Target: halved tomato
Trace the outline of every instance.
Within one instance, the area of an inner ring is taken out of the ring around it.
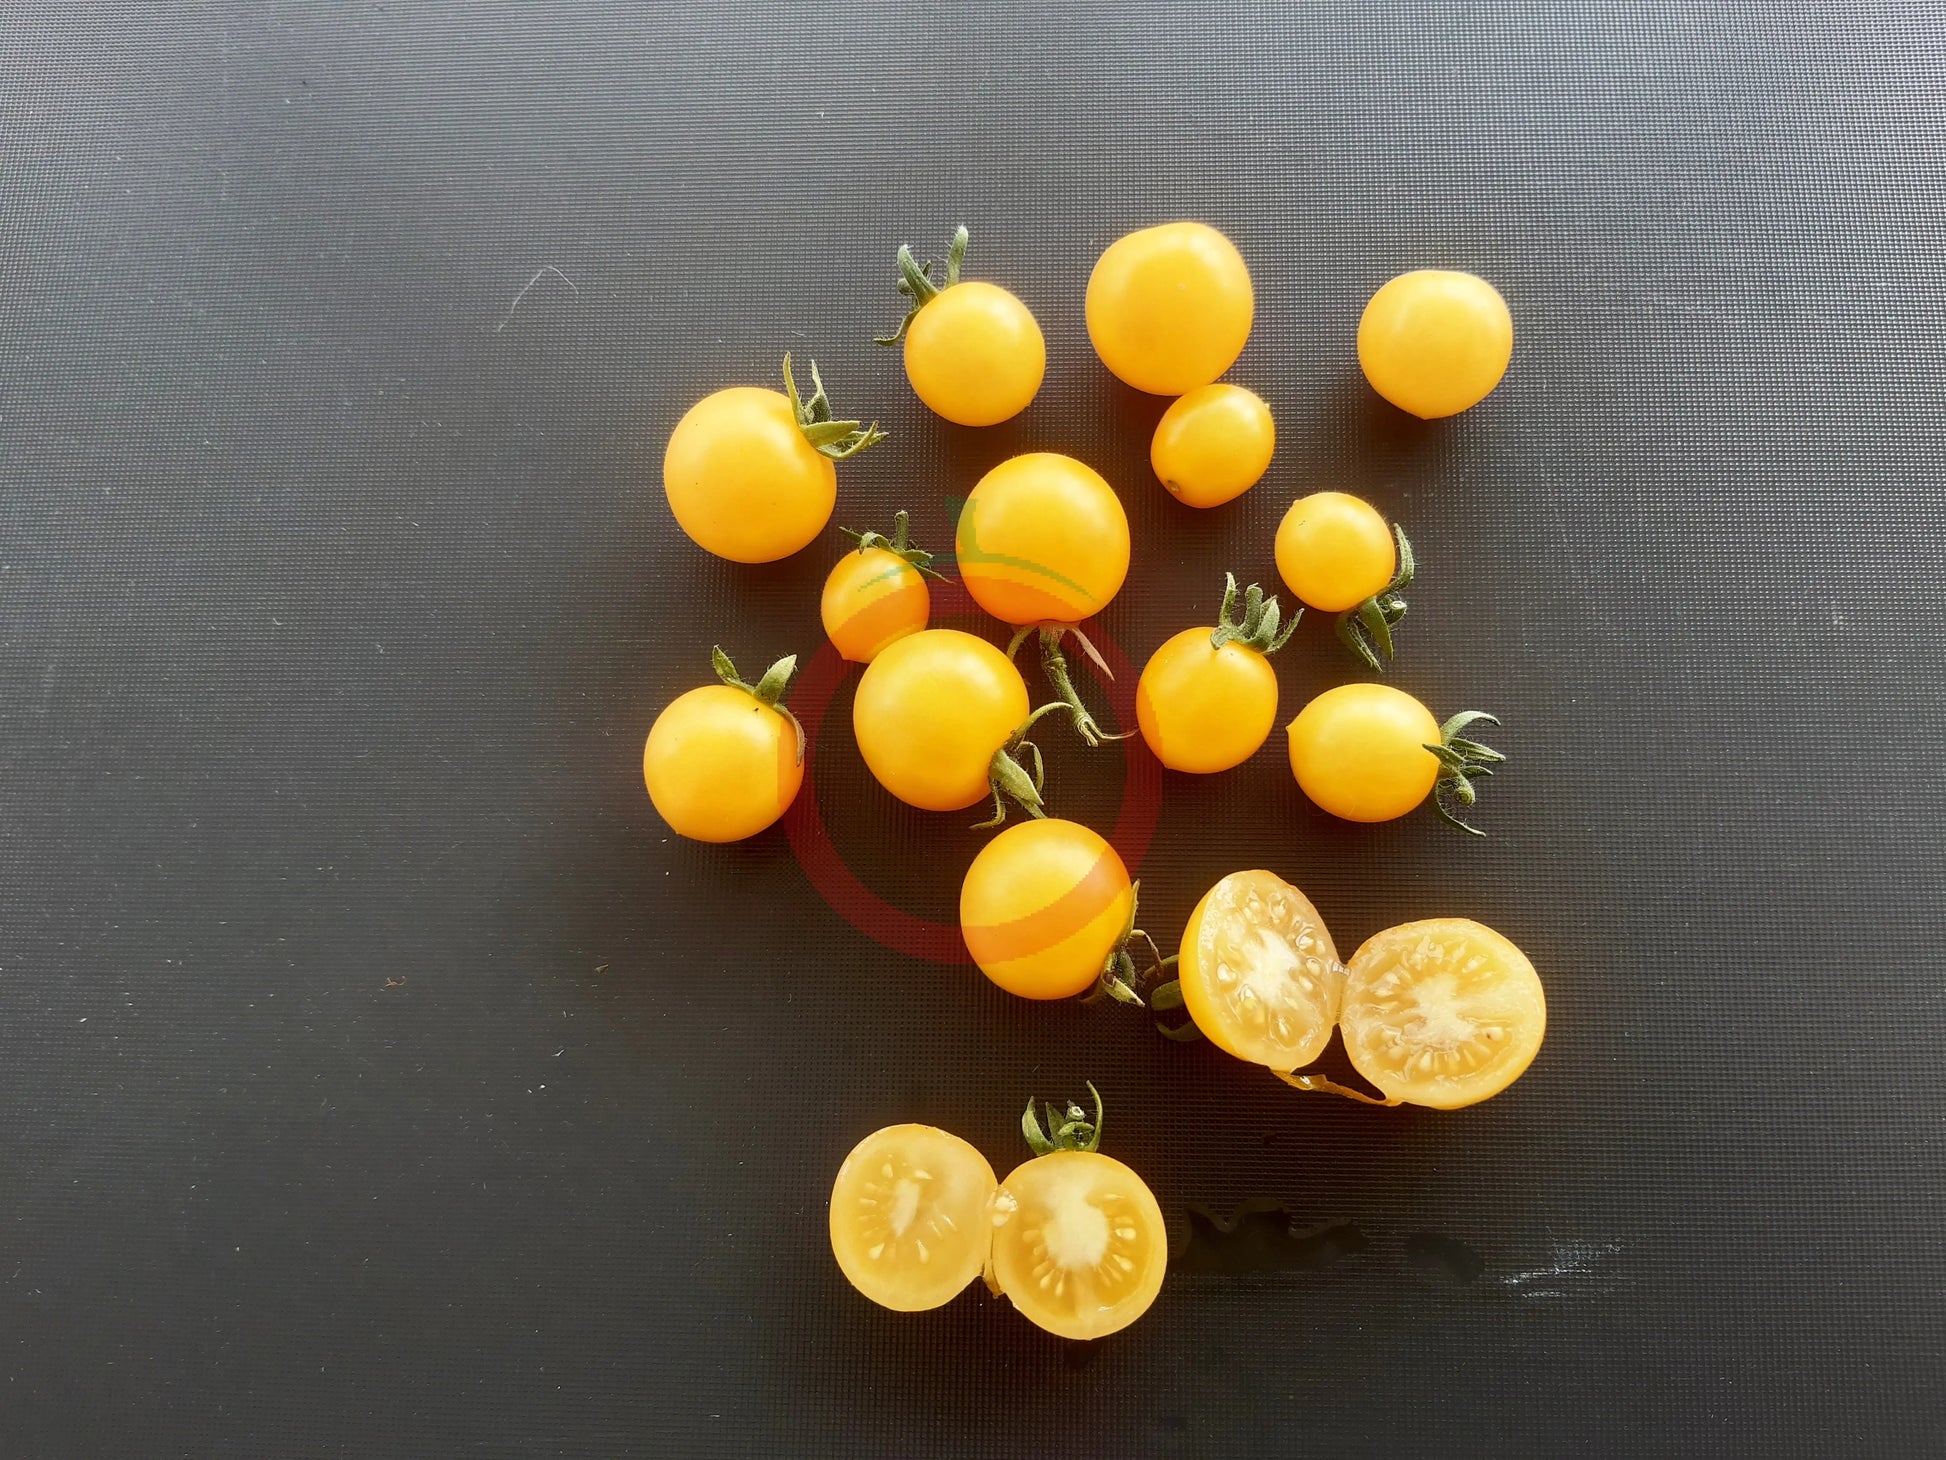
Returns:
[[[992,1235],[991,1205],[997,1182],[987,1158],[965,1140],[937,1128],[917,1123],[886,1127],[860,1141],[840,1168],[830,1201],[829,1228],[834,1255],[849,1281],[870,1300],[897,1311],[917,1311],[945,1305],[984,1270]]]
[[[992,1283],[1034,1324],[1063,1338],[1095,1339],[1130,1325],[1150,1307],[1159,1291],[1167,1264],[1167,1233],[1160,1206],[1144,1181],[1127,1165],[1094,1151],[1056,1150],[1024,1163],[1010,1174],[996,1195],[992,1255]]]
[[[1266,870],[1234,872],[1217,883],[1192,911],[1181,945],[1178,971],[1185,1009],[1205,1036],[1233,1056],[1283,1072],[1312,1063],[1325,1048],[1338,1017],[1345,976],[1335,946],[1316,908],[1301,891]]]

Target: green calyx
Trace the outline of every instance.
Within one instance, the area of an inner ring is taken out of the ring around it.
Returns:
[[[1062,701],[1052,701],[1035,709],[994,753],[989,762],[989,784],[993,799],[994,815],[987,820],[973,825],[974,830],[994,829],[1007,821],[1007,802],[1012,801],[1033,818],[1040,819],[1046,816],[1044,802],[1045,766],[1040,748],[1026,736],[1035,723],[1048,714],[1068,708]],[[1034,769],[1029,771],[1024,763],[1030,758]]]
[[[1104,740],[1111,741],[1129,738],[1135,731],[1112,734],[1103,730],[1083,702],[1073,684],[1061,643],[1064,637],[1072,636],[1104,676],[1112,680],[1113,673],[1099,652],[1076,625],[1047,622],[1020,626],[1008,645],[1007,654],[1011,660],[1029,636],[1037,633],[1041,641],[1043,670],[1059,698],[1057,703],[1068,710],[1077,733],[1089,747],[1098,747]]]
[[[930,259],[922,269],[917,263],[909,245],[902,243],[896,256],[901,277],[897,285],[898,292],[911,300],[911,306],[892,335],[885,337],[874,337],[874,342],[883,346],[897,345],[903,339],[912,321],[924,306],[946,289],[961,282],[961,271],[969,241],[968,229],[962,224],[957,228],[948,250],[945,280],[943,284],[935,282],[932,275],[936,263]]]
[[[923,575],[944,581],[944,576],[929,566],[935,556],[909,544],[909,513],[903,509],[895,513],[893,533],[889,536],[872,531],[858,532],[840,526],[839,531],[856,542],[858,552],[862,553],[871,548],[880,548],[903,560]]]
[[[1098,1150],[1103,1126],[1103,1102],[1096,1087],[1089,1081],[1087,1085],[1094,1103],[1094,1118],[1090,1121],[1085,1110],[1077,1103],[1070,1101],[1062,1111],[1052,1102],[1043,1102],[1046,1125],[1035,1115],[1035,1099],[1029,1098],[1021,1122],[1022,1134],[1037,1157],[1060,1151],[1093,1152]]]
[[[868,428],[856,420],[836,420],[815,360],[810,366],[814,392],[808,401],[801,397],[794,380],[789,352],[783,356],[782,370],[785,387],[798,427],[808,442],[821,454],[835,461],[846,459],[888,438],[875,421]]]
[[[1233,573],[1226,573],[1226,586],[1219,613],[1219,624],[1211,633],[1211,647],[1216,650],[1233,641],[1267,655],[1282,648],[1294,632],[1304,612],[1301,605],[1280,631],[1281,609],[1275,596],[1266,598],[1258,584],[1251,584],[1245,592],[1243,614],[1236,616],[1237,584]]]
[[[806,750],[806,736],[801,723],[783,701],[789,682],[795,671],[797,660],[795,655],[789,655],[773,663],[755,685],[740,678],[732,660],[719,645],[712,649],[712,663],[717,676],[725,685],[750,695],[763,705],[777,712],[790,722],[795,732],[797,764],[802,765]]]
[[[1455,715],[1441,726],[1441,743],[1424,747],[1440,761],[1441,776],[1434,788],[1434,805],[1439,817],[1464,832],[1478,836],[1486,835],[1460,818],[1450,803],[1472,807],[1478,798],[1475,781],[1492,776],[1496,768],[1508,759],[1505,755],[1461,733],[1477,723],[1501,724],[1495,715],[1470,709]]]
[[[1392,630],[1405,615],[1408,605],[1399,593],[1412,582],[1415,570],[1415,559],[1410,543],[1402,529],[1395,523],[1393,528],[1397,545],[1397,569],[1391,582],[1378,593],[1340,614],[1337,623],[1338,636],[1374,673],[1383,673],[1384,662],[1394,657]]]
[[[1132,885],[1129,913],[1114,948],[1105,961],[1095,986],[1081,998],[1083,1002],[1092,1002],[1105,995],[1118,1002],[1139,1007],[1170,1007],[1164,1001],[1173,990],[1179,1004],[1180,986],[1173,981],[1151,987],[1147,1005],[1141,993],[1141,985],[1159,980],[1167,966],[1177,963],[1177,955],[1163,956],[1151,935],[1136,926],[1140,884],[1138,879]],[[1147,969],[1139,970],[1132,950],[1138,942],[1146,948],[1148,963]]]

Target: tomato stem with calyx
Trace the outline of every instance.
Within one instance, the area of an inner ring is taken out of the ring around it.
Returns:
[[[1468,710],[1453,716],[1441,726],[1441,743],[1424,747],[1439,760],[1442,773],[1434,789],[1434,805],[1439,816],[1448,823],[1471,835],[1481,836],[1485,833],[1461,820],[1448,804],[1448,797],[1465,808],[1474,805],[1477,798],[1476,780],[1491,777],[1508,756],[1460,733],[1476,723],[1501,724],[1497,717],[1487,712]]]
[[[1382,1107],[1393,1107],[1403,1103],[1399,1097],[1376,1098],[1322,1076],[1272,1070],[1276,1078],[1297,1089],[1311,1093],[1330,1093],[1362,1103]]]
[[[960,224],[949,246],[945,281],[943,285],[935,282],[931,276],[936,263],[930,259],[922,269],[917,263],[909,244],[901,244],[897,257],[901,277],[896,288],[913,303],[893,334],[887,337],[874,337],[874,342],[883,346],[896,345],[903,339],[912,321],[924,306],[946,289],[958,285],[970,235],[965,225]]]
[[[1021,1121],[1022,1134],[1037,1157],[1058,1151],[1094,1152],[1098,1150],[1101,1138],[1104,1110],[1101,1096],[1092,1082],[1087,1082],[1095,1108],[1093,1121],[1088,1120],[1084,1109],[1076,1102],[1068,1102],[1064,1111],[1058,1111],[1053,1102],[1042,1102],[1047,1117],[1045,1128],[1035,1114],[1035,1100],[1030,1096]]]
[[[1408,604],[1399,593],[1413,581],[1416,563],[1412,548],[1402,528],[1395,523],[1393,529],[1396,540],[1398,566],[1392,581],[1377,593],[1338,615],[1337,636],[1376,673],[1383,673],[1384,662],[1394,657],[1392,630],[1404,617]]]
[[[712,665],[719,679],[726,685],[750,695],[763,705],[777,712],[790,722],[795,732],[797,764],[802,765],[806,750],[806,735],[801,723],[783,701],[789,682],[795,671],[797,660],[795,655],[788,655],[774,662],[754,685],[740,678],[732,660],[719,645],[712,648]]]
[[[944,581],[944,575],[929,566],[935,556],[909,544],[909,513],[902,509],[894,514],[894,532],[889,536],[873,531],[858,532],[841,526],[838,531],[856,542],[859,554],[875,547],[883,549],[900,558],[925,576]]]
[[[1103,730],[1082,701],[1072,682],[1065,656],[1060,646],[1063,637],[1072,635],[1095,665],[1111,680],[1114,676],[1099,652],[1076,625],[1049,621],[1022,625],[1009,643],[1007,653],[1010,660],[1030,634],[1038,633],[1041,641],[1043,670],[1063,705],[1069,710],[1077,733],[1089,747],[1098,747],[1103,740],[1113,741],[1129,738],[1135,731],[1112,734]]]
[[[833,411],[815,361],[810,365],[814,392],[808,401],[801,397],[794,380],[790,354],[786,351],[782,363],[782,371],[787,395],[800,431],[815,450],[834,461],[843,460],[888,438],[875,421],[866,428],[857,419],[833,420]]]
[[[1032,726],[1048,713],[1068,708],[1062,701],[1052,701],[1035,709],[994,753],[989,762],[989,784],[993,797],[994,815],[986,821],[974,824],[976,830],[992,829],[1003,824],[1007,816],[1006,800],[1010,798],[1031,816],[1038,819],[1045,817],[1044,801],[1045,765],[1039,746],[1025,737]],[[1034,768],[1031,775],[1016,757],[1025,750],[1031,757]]]
[[[1105,960],[1095,985],[1082,998],[1082,1002],[1092,1002],[1105,995],[1120,1003],[1146,1007],[1140,986],[1159,977],[1168,966],[1177,962],[1177,955],[1163,956],[1154,939],[1136,925],[1141,883],[1139,879],[1132,883],[1129,911],[1114,947]],[[1137,940],[1146,944],[1150,961],[1146,970],[1139,971],[1131,949]],[[1150,990],[1150,1005],[1166,990],[1180,990],[1172,981]]]
[[[1235,642],[1266,655],[1274,653],[1287,643],[1301,619],[1303,611],[1301,605],[1279,632],[1281,609],[1275,596],[1266,598],[1258,584],[1250,584],[1244,595],[1244,611],[1240,617],[1236,615],[1237,586],[1234,573],[1226,573],[1226,586],[1219,613],[1219,624],[1211,633],[1211,648],[1220,650],[1226,643]]]

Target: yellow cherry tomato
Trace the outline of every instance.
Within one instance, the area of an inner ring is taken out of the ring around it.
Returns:
[[[821,619],[828,637],[844,659],[867,664],[888,644],[926,628],[930,611],[930,594],[924,578],[932,556],[909,545],[909,514],[902,510],[896,514],[894,531],[889,537],[875,532],[857,533],[840,529],[857,540],[859,547],[839,560],[827,577],[820,601]]]
[[[1275,556],[1280,576],[1295,596],[1313,608],[1333,613],[1348,610],[1386,590],[1398,569],[1398,552],[1391,527],[1377,510],[1361,499],[1342,492],[1325,491],[1295,500],[1281,521],[1275,537]]]
[[[990,615],[1017,625],[1046,621],[1074,623],[1100,612],[1122,586],[1131,558],[1128,522],[1117,494],[1099,474],[1075,459],[1055,453],[1034,453],[1013,457],[990,470],[973,489],[962,509],[956,532],[956,563],[969,593]]]
[[[1402,816],[1423,802],[1441,776],[1441,763],[1429,746],[1440,743],[1440,726],[1428,709],[1414,697],[1384,684],[1354,683],[1331,689],[1314,698],[1288,726],[1291,769],[1304,793],[1322,809],[1346,820],[1375,823]]]
[[[1253,392],[1231,383],[1212,383],[1187,392],[1164,412],[1152,439],[1150,457],[1155,475],[1177,499],[1191,506],[1208,508],[1233,500],[1260,480],[1271,462],[1275,445],[1275,427],[1268,404]]]
[[[1228,575],[1217,627],[1186,630],[1166,641],[1153,654],[1142,672],[1136,695],[1137,720],[1144,739],[1165,767],[1206,774],[1239,765],[1263,745],[1275,720],[1278,693],[1276,677],[1265,657],[1287,642],[1296,619],[1279,632],[1280,611],[1275,598],[1265,599],[1255,584],[1248,589],[1242,614],[1236,612],[1237,590],[1234,575]]]
[[[839,1170],[829,1204],[829,1233],[834,1254],[847,1279],[865,1296],[885,1308],[908,1312],[936,1308],[950,1301],[983,1271],[991,1249],[991,1204],[998,1183],[987,1159],[965,1140],[932,1126],[908,1124],[886,1127],[865,1138],[849,1154]]]
[[[1069,1339],[1094,1339],[1127,1327],[1147,1311],[1159,1292],[1167,1266],[1167,1233],[1161,1210],[1146,1182],[1128,1166],[1096,1151],[1056,1150],[1024,1163],[1007,1176],[996,1196],[991,1280],[1025,1317],[1046,1331]]]
[[[783,368],[788,394],[752,387],[735,387],[715,392],[693,405],[678,423],[666,447],[663,466],[664,493],[679,525],[698,545],[719,556],[744,563],[771,562],[800,550],[822,532],[835,503],[836,477],[834,463],[884,438],[875,425],[862,429],[856,421],[832,421],[821,380],[811,401],[799,399],[786,355]]]
[[[1332,939],[1314,905],[1300,890],[1267,871],[1251,870],[1223,877],[1198,903],[1185,928],[1177,965],[1184,1006],[1199,1030],[1218,1047],[1237,1058],[1281,1071],[1295,1070],[1314,1061],[1323,1052],[1338,1017],[1344,974]]]
[[[904,338],[904,360],[908,378],[923,402],[943,418],[965,426],[987,426],[1009,419],[1025,408],[1037,392],[1046,369],[1045,339],[1031,311],[1011,292],[990,283],[962,280],[961,271],[968,244],[968,229],[959,226],[949,249],[944,285],[934,282],[930,264],[921,269],[907,244],[899,248],[900,289],[914,304],[895,334],[877,341],[888,346]]]
[[[657,716],[644,746],[643,769],[647,790],[660,816],[680,835],[708,842],[728,842],[748,837],[775,823],[796,797],[803,775],[801,729],[779,700],[795,663],[795,656],[778,662],[754,687],[737,679],[731,662],[718,650],[717,667],[723,683],[692,690],[678,697]]]
[[[1545,999],[1539,976],[1521,950],[1497,932],[1471,920],[1446,918],[1416,922],[1388,929],[1368,940],[1349,962],[1341,1016],[1345,1046],[1356,1070],[1392,1100],[1445,1109],[1464,1107],[1499,1093],[1527,1069],[1542,1043],[1546,1022]]]
[[[967,947],[986,976],[1007,991],[1031,999],[1058,999],[1080,994],[1096,984],[1126,930],[1133,907],[1133,887],[1120,855],[1098,834],[1084,826],[1057,818],[1022,821],[998,833],[976,856],[965,875],[960,898],[960,920]]]
[[[1373,388],[1396,407],[1427,420],[1451,416],[1483,400],[1501,380],[1510,361],[1513,342],[1512,320],[1503,297],[1486,281],[1465,272],[1420,269],[1392,278],[1371,297],[1360,320],[1357,341],[1360,364]]]
[[[876,655],[860,679],[853,706],[854,732],[863,760],[881,785],[901,800],[926,810],[957,810],[973,805],[988,795],[992,757],[1026,719],[1029,707],[1026,688],[1016,667],[1003,652],[983,639],[956,630],[927,629],[896,640]]]
[[[1249,337],[1255,301],[1248,269],[1232,241],[1213,228],[1197,222],[1177,222],[1143,229],[1124,236],[1103,252],[1091,275],[1086,294],[1086,318],[1091,340],[1107,368],[1128,385],[1151,394],[1180,395],[1216,380],[1234,363]]]

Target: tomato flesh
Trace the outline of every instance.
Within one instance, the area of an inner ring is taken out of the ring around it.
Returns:
[[[989,1255],[992,1231],[991,1204],[997,1184],[991,1166],[977,1149],[957,1136],[931,1126],[908,1124],[881,1128],[856,1146],[839,1169],[829,1205],[830,1240],[839,1265],[853,1286],[879,1305],[904,1312],[936,1308],[951,1300],[982,1272]]]
[[[1127,1327],[1147,1311],[1159,1291],[1167,1265],[1167,1233],[1161,1210],[1151,1190],[1130,1167],[1098,1152],[1057,1151],[1026,1162],[1011,1173],[996,1194],[992,1257],[992,1281],[1026,1318],[1047,1331],[1071,1339],[1094,1339]]]
[[[1181,946],[1178,971],[1185,1008],[1203,1034],[1229,1055],[1279,1071],[1296,1070],[1320,1056],[1338,1019],[1345,977],[1334,943],[1314,905],[1300,890],[1265,870],[1251,870],[1223,877],[1201,900],[1188,921]]]

